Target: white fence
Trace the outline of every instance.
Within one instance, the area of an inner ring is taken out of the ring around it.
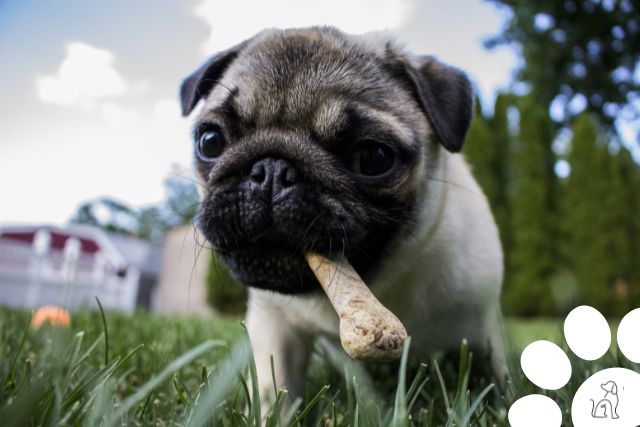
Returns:
[[[33,245],[14,240],[0,238],[0,304],[18,307],[33,308],[45,305],[53,304],[69,308],[86,307],[96,307],[95,297],[99,298],[102,305],[106,308],[131,311],[135,308],[140,273],[136,268],[119,269],[99,252],[94,255],[81,254],[78,242],[70,238],[64,251],[49,251],[45,248],[38,248],[38,244]]]

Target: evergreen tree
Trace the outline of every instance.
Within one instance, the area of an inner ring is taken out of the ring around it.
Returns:
[[[629,301],[628,307],[631,308],[640,306],[640,167],[633,159],[629,151],[622,148],[618,156],[621,178],[623,197],[622,197],[624,209],[624,231],[627,237],[627,249],[628,251],[623,268],[623,276],[627,282]]]
[[[606,190],[602,184],[602,148],[598,146],[598,134],[593,120],[587,115],[581,115],[574,122],[570,153],[568,159],[571,169],[570,175],[567,181],[563,199],[563,222],[566,240],[563,246],[564,257],[567,262],[567,266],[576,279],[580,290],[580,302],[601,308],[608,296],[607,288],[601,285],[607,280],[601,267],[606,260],[600,259],[603,249],[602,241],[599,237],[602,225],[596,211],[602,208],[602,199]]]
[[[496,191],[495,175],[491,167],[493,160],[493,152],[495,148],[492,139],[491,132],[487,118],[483,114],[479,103],[477,100],[476,105],[475,113],[467,134],[464,151],[465,156],[471,167],[474,176],[493,207],[492,199]]]
[[[606,238],[605,247],[606,252],[602,255],[608,258],[604,264],[607,269],[606,276],[606,284],[610,289],[612,299],[611,306],[606,309],[612,315],[621,316],[633,308],[629,295],[630,255],[631,243],[627,226],[628,210],[623,173],[620,153],[612,156],[606,147],[603,152],[605,170],[603,180],[608,190],[605,195],[601,212],[604,229],[600,230]]]
[[[492,166],[496,179],[496,192],[492,195],[491,202],[494,209],[494,213],[500,233],[505,255],[505,264],[507,272],[506,277],[508,279],[511,248],[511,236],[509,220],[510,213],[509,206],[509,201],[511,190],[511,169],[510,171],[512,137],[509,130],[508,115],[508,109],[513,105],[513,96],[510,94],[499,94],[496,99],[493,117],[489,120],[489,125],[492,137],[492,144],[495,146]]]
[[[520,135],[514,148],[513,159],[513,196],[511,202],[512,247],[511,254],[511,277],[504,291],[505,310],[508,312],[525,316],[554,313],[554,306],[551,290],[551,280],[556,268],[557,257],[556,250],[556,235],[554,226],[557,222],[557,210],[555,204],[555,195],[556,179],[553,169],[555,160],[549,147],[553,137],[553,127],[544,108],[528,98],[523,100],[521,108]]]
[[[508,234],[508,206],[509,172],[508,168],[510,136],[508,131],[507,112],[510,96],[502,94],[497,97],[493,117],[488,119],[483,115],[479,103],[476,104],[476,112],[468,133],[465,149],[466,158],[471,166],[474,175],[484,192],[491,206],[494,217],[498,226],[505,254],[508,254],[509,241]]]
[[[567,182],[563,206],[566,235],[565,254],[570,269],[576,278],[580,291],[580,303],[591,305],[609,315],[621,315],[633,307],[630,283],[634,263],[632,249],[633,239],[633,194],[629,193],[631,177],[625,176],[626,171],[623,162],[624,152],[612,155],[594,119],[587,115],[581,115],[575,120],[569,160],[571,173]]]
[[[569,100],[576,95],[584,96],[586,103],[586,111],[597,115],[601,123],[614,131],[613,123],[625,106],[633,112],[632,99],[640,94],[640,82],[632,77],[640,57],[640,3],[636,0],[596,1],[592,0],[487,0],[510,10],[507,21],[499,34],[487,41],[487,46],[516,45],[523,56],[517,78],[531,86],[533,96],[546,107],[555,99],[564,109],[563,123],[568,125],[576,112],[569,107]]]

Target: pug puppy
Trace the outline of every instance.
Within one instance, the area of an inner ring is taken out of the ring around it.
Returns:
[[[402,321],[412,339],[412,354],[422,358],[435,351],[459,348],[462,338],[476,351],[489,352],[495,373],[505,375],[506,367],[500,329],[499,297],[503,272],[503,257],[497,229],[486,199],[460,153],[472,115],[473,90],[465,74],[429,56],[412,56],[387,38],[379,36],[351,36],[329,26],[304,29],[267,30],[212,57],[183,81],[180,92],[183,115],[188,116],[202,99],[193,127],[195,163],[204,188],[197,225],[237,280],[249,287],[247,326],[254,349],[260,387],[265,391],[272,390],[270,355],[274,359],[276,382],[295,395],[303,394],[311,339],[316,334],[338,335],[338,319],[304,258],[304,251],[311,250],[329,257],[339,253],[347,258],[380,301]]]

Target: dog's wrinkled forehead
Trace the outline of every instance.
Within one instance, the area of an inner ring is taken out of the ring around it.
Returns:
[[[418,107],[407,92],[400,87],[384,69],[384,63],[375,51],[343,34],[329,31],[268,31],[253,39],[226,71],[219,85],[215,87],[207,102],[206,111],[232,100],[240,119],[258,127],[273,126],[295,128],[310,124],[314,125],[316,132],[332,132],[332,124],[339,125],[347,108],[363,107],[393,113],[395,106],[403,105],[403,109],[413,109],[418,113]]]
[[[346,114],[349,108],[369,122],[379,122],[384,115],[387,123],[395,122],[405,128],[433,130],[436,140],[449,152],[461,151],[472,114],[473,100],[471,83],[463,72],[440,62],[432,56],[414,56],[406,53],[387,38],[364,36],[350,36],[332,27],[315,27],[306,29],[268,30],[211,57],[183,81],[180,90],[182,114],[188,116],[203,98],[208,103],[201,113],[201,119],[218,107],[222,107],[235,124],[263,127],[298,129],[313,123],[321,123],[327,131],[327,119],[340,120],[340,113]],[[426,141],[424,133],[419,131],[422,141]],[[368,111],[379,116],[372,119]]]

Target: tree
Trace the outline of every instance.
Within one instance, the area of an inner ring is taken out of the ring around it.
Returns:
[[[72,217],[70,222],[76,224],[92,225],[112,233],[127,235],[159,243],[164,237],[165,232],[174,228],[192,223],[196,215],[199,196],[195,182],[181,175],[177,175],[165,180],[166,200],[158,204],[139,208],[133,208],[124,203],[108,197],[101,198],[83,203]]]
[[[136,237],[154,242],[161,242],[167,230],[170,228],[163,216],[161,207],[157,206],[141,207],[137,213],[137,226]]]
[[[556,270],[557,254],[555,225],[557,221],[557,212],[555,196],[556,186],[556,177],[553,169],[555,160],[548,148],[553,137],[553,128],[545,109],[530,98],[525,98],[520,107],[520,134],[515,143],[513,157],[513,195],[511,201],[511,218],[512,238],[511,261],[511,278],[505,287],[504,296],[505,307],[507,312],[526,316],[553,313],[555,309],[551,289],[551,281]]]
[[[639,305],[637,276],[639,259],[637,251],[640,234],[637,227],[639,186],[637,180],[638,166],[631,160],[629,152],[622,147],[616,154],[610,154],[607,150],[606,155],[609,167],[610,183],[602,211],[605,216],[603,233],[607,238],[607,255],[610,261],[607,279],[612,292],[613,298],[610,312],[615,315],[620,316]]]
[[[166,200],[163,204],[164,216],[168,225],[172,228],[192,223],[196,216],[199,202],[199,196],[197,188],[197,182],[189,178],[184,176],[180,173],[176,173],[176,175],[165,180]]]
[[[511,240],[509,222],[509,200],[511,196],[511,178],[512,172],[510,168],[511,161],[512,139],[509,128],[508,111],[513,106],[514,98],[511,94],[502,93],[497,96],[494,108],[494,115],[489,121],[493,144],[495,144],[494,155],[494,159],[492,165],[496,178],[497,185],[495,193],[491,196],[495,207],[495,214],[497,223],[501,234],[503,245],[507,254],[507,261],[510,250]]]
[[[640,211],[640,167],[634,162],[629,151],[622,149],[619,155],[620,165],[624,189],[625,209],[626,213],[625,224],[626,231],[629,241],[629,251],[627,259],[628,264],[625,270],[625,276],[628,277],[629,291],[629,298],[632,307],[636,307],[640,306],[640,217],[639,213]]]
[[[539,103],[548,106],[555,100],[564,110],[563,124],[568,124],[579,109],[569,109],[569,101],[577,96],[584,95],[586,111],[595,114],[603,124],[611,129],[614,120],[623,108],[626,114],[638,118],[640,112],[631,105],[631,100],[640,96],[640,81],[633,77],[640,64],[640,7],[637,1],[629,0],[607,1],[583,0],[487,0],[510,9],[511,17],[501,33],[486,42],[491,47],[507,44],[515,44],[524,58],[517,78],[531,86],[531,94]]]
[[[124,203],[108,197],[104,197],[91,201],[83,203],[72,217],[69,223],[95,226],[112,233],[127,235],[136,235],[138,230],[137,227],[137,213],[130,207]]]
[[[622,315],[633,307],[630,282],[634,263],[631,243],[636,239],[630,231],[632,217],[636,216],[630,204],[633,195],[629,193],[622,161],[625,152],[610,153],[607,142],[595,119],[585,113],[575,120],[569,158],[571,172],[566,184],[563,208],[566,237],[564,252],[569,267],[576,278],[580,291],[580,303],[592,305],[608,315]]]
[[[492,196],[496,191],[495,174],[491,167],[492,159],[492,154],[495,149],[492,139],[490,130],[488,120],[483,114],[479,102],[476,102],[475,113],[467,133],[464,151],[467,160],[472,168],[473,174],[490,201],[492,200]]]
[[[609,312],[616,316],[622,316],[635,307],[630,296],[630,282],[632,274],[632,265],[638,261],[631,258],[632,238],[626,225],[630,214],[638,215],[629,210],[629,199],[631,195],[626,192],[628,187],[624,181],[624,176],[621,161],[621,152],[612,155],[607,149],[604,154],[610,182],[602,211],[605,217],[603,221],[606,228],[602,231],[607,238],[607,251],[609,271],[607,273],[608,285],[612,293],[612,302]]]
[[[476,105],[476,112],[468,133],[465,149],[466,157],[472,168],[473,173],[488,199],[498,227],[505,255],[505,264],[509,265],[507,260],[510,250],[509,210],[510,172],[509,168],[511,137],[508,126],[507,111],[513,101],[513,97],[508,94],[499,94],[496,98],[493,117],[485,117],[478,101]]]
[[[567,242],[565,251],[568,265],[577,279],[580,290],[580,303],[589,304],[601,309],[610,305],[610,293],[608,287],[608,262],[606,251],[608,245],[602,230],[606,227],[606,219],[602,212],[607,194],[611,176],[605,153],[604,141],[600,138],[594,120],[586,114],[575,119],[570,153],[568,159],[572,170],[567,182],[564,203],[564,213]]]

